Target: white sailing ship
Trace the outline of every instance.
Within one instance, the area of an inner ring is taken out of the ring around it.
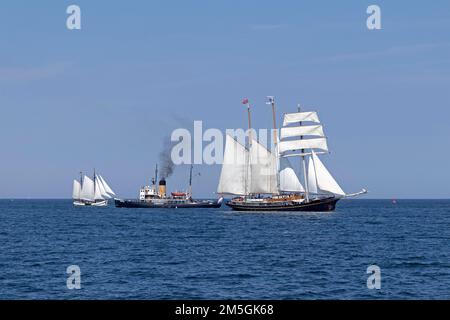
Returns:
[[[76,180],[73,181],[73,204],[76,206],[94,206],[99,207],[108,205],[108,199],[114,198],[115,194],[103,177],[101,175],[97,175],[95,171],[92,179],[86,175],[80,174],[80,181]]]

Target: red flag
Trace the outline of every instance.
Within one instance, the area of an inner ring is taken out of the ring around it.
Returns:
[[[248,98],[244,98],[242,101],[242,104],[248,104],[249,102]]]

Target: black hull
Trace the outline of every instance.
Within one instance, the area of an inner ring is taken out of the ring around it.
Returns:
[[[222,204],[222,199],[216,200],[200,201],[196,201],[184,203],[172,203],[156,204],[144,201],[132,200],[121,200],[115,199],[115,206],[118,208],[220,208]]]
[[[307,203],[298,203],[290,202],[281,204],[273,203],[260,204],[258,203],[239,203],[231,201],[227,202],[226,205],[237,211],[296,211],[319,212],[324,212],[335,211],[336,203],[341,199],[332,197],[334,198],[329,198],[311,201]]]

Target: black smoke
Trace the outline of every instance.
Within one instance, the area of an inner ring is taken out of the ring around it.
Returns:
[[[175,165],[172,160],[171,156],[171,152],[172,148],[178,141],[171,141],[170,137],[166,136],[163,141],[163,148],[159,155],[159,160],[160,164],[159,169],[161,177],[161,179],[166,179],[172,175],[174,171],[175,167]]]

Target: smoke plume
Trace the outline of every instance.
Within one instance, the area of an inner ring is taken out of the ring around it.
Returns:
[[[166,179],[172,175],[174,170],[175,165],[172,160],[171,157],[171,151],[173,146],[177,143],[179,142],[175,141],[171,141],[170,137],[166,136],[164,139],[163,144],[163,148],[159,155],[160,167],[160,171],[161,177],[162,179]]]

